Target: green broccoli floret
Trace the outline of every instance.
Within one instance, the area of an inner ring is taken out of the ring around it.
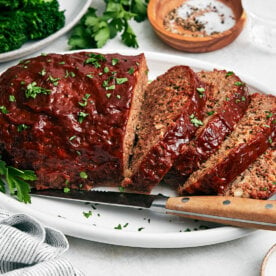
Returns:
[[[20,16],[17,16],[16,12],[11,12],[0,16],[0,53],[9,51],[20,48],[27,40],[28,39],[26,34],[25,33],[25,27],[26,27],[24,19]]]
[[[63,27],[65,23],[64,11],[59,11],[59,4],[57,0],[14,0],[10,1],[0,0],[0,11],[3,6],[3,12],[1,10],[0,18],[0,53],[20,48],[27,40],[35,40],[44,38],[52,34]]]
[[[0,10],[2,11],[9,10],[13,10],[19,8],[21,6],[22,2],[21,0],[0,0]]]
[[[0,10],[3,11],[20,9],[24,8],[30,8],[35,7],[38,5],[45,5],[49,7],[56,8],[58,9],[59,5],[57,0],[0,0]]]

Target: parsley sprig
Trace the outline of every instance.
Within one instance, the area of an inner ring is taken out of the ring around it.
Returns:
[[[25,181],[33,181],[37,179],[37,178],[34,172],[30,170],[20,170],[11,166],[7,166],[6,162],[2,160],[0,160],[0,176],[3,178],[0,178],[0,191],[4,193],[6,192],[6,186],[3,180],[4,179],[5,179],[10,193],[12,195],[16,195],[16,196],[20,202],[21,201],[27,203],[31,203],[31,199],[29,194],[30,190],[30,185]]]
[[[105,4],[105,11],[100,15],[97,14],[97,10],[91,7],[89,8],[87,12],[80,21],[80,22],[73,30],[69,39],[68,43],[72,49],[99,48],[103,47],[109,39],[113,39],[119,33],[123,42],[126,46],[137,48],[138,44],[136,36],[129,23],[129,21],[133,19],[138,22],[141,22],[147,18],[147,8],[148,0],[104,0]]]

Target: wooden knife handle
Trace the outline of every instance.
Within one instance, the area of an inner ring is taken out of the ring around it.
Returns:
[[[189,218],[209,221],[236,226],[250,228],[254,228],[270,230],[276,230],[276,201],[272,200],[262,200],[220,196],[188,196],[186,197],[173,197],[168,199],[166,205],[167,213],[182,216]]]

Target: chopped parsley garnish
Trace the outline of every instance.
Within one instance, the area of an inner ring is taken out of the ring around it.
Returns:
[[[4,114],[8,114],[9,113],[6,107],[2,105],[1,107],[0,105],[0,111]]]
[[[226,78],[234,74],[234,72],[230,71],[228,72],[227,72],[225,76]]]
[[[28,83],[25,93],[26,98],[30,98],[30,97],[34,99],[39,94],[44,94],[46,95],[51,93],[51,90],[47,89],[46,89],[42,87],[37,86],[37,83],[35,82],[33,82],[29,84]]]
[[[269,128],[270,128],[270,126],[265,124],[264,127]]]
[[[41,70],[38,74],[42,76],[45,76],[46,75],[46,71],[43,67],[42,72]]]
[[[16,100],[15,96],[13,95],[9,95],[9,101],[11,102],[15,102]]]
[[[107,90],[114,90],[115,88],[115,84],[113,84],[104,88]]]
[[[125,223],[123,227],[126,228],[129,224],[130,223]]]
[[[80,177],[83,179],[87,179],[88,177],[87,173],[83,171],[81,172],[80,173]]]
[[[246,101],[246,97],[244,96],[243,95],[241,99],[244,103]]]
[[[64,187],[63,192],[65,193],[69,193],[70,192],[70,188],[68,187]]]
[[[265,111],[266,114],[267,112],[266,118],[271,118],[273,115],[274,114],[270,111]]]
[[[17,131],[20,132],[27,129],[29,127],[25,124],[19,124],[17,127]]]
[[[202,98],[204,96],[205,88],[201,87],[197,88],[196,89],[199,94],[199,97]]]
[[[92,95],[90,94],[86,93],[88,94],[84,94],[86,95],[82,98],[83,102],[79,102],[79,105],[83,107],[87,106],[88,100],[88,98]]]
[[[205,92],[205,88],[201,87],[197,88],[196,87],[197,92],[201,93]]]
[[[47,80],[51,82],[51,84],[52,82],[54,86],[57,86],[58,84],[58,80],[59,82],[60,78],[55,78],[50,75]]]
[[[138,231],[142,231],[144,228],[145,227],[142,227],[138,228]]]
[[[237,81],[234,83],[234,85],[239,86],[244,86],[245,84],[243,82]]]
[[[65,61],[62,61],[57,64],[64,65],[65,63]]]
[[[101,66],[102,65],[98,62],[106,61],[106,58],[101,54],[97,54],[91,53],[90,55],[89,53],[89,58],[85,60],[84,64],[91,64],[96,68],[100,68]]]
[[[275,181],[271,183],[273,184],[271,185],[276,185],[276,181]]]
[[[77,136],[75,134],[73,137],[72,135],[69,139],[70,141],[74,140]]]
[[[128,81],[128,78],[116,78],[116,83],[118,84],[122,84]]]
[[[117,224],[119,225],[113,228],[117,230],[122,230],[122,228],[121,224]]]
[[[111,63],[114,67],[117,63],[118,65],[119,60],[117,58],[113,58],[111,62]]]
[[[76,76],[74,72],[71,71],[70,73],[67,69],[65,72],[65,76],[64,77],[66,78],[71,77],[75,77]]]
[[[271,137],[269,137],[268,140],[268,141],[271,145],[273,142]]]
[[[214,114],[216,112],[214,111],[209,111],[205,113],[209,116],[210,116]]]
[[[87,74],[86,76],[91,79],[94,77],[92,74]]]
[[[112,94],[111,93],[107,93],[106,96],[108,98],[110,98]]]
[[[125,190],[125,188],[121,186],[118,187],[120,192],[124,192]]]
[[[104,71],[103,69],[104,73],[108,73],[109,72],[109,68],[107,67],[108,66],[104,67]]]
[[[83,112],[79,112],[78,115],[78,122],[81,123],[85,120],[84,119],[90,114]]]
[[[87,212],[83,212],[84,217],[89,218],[91,215],[92,217],[92,211],[90,210]]]
[[[190,120],[193,125],[197,127],[204,125],[202,124],[204,123],[200,120],[196,118],[194,114],[193,114],[191,115],[190,116]]]
[[[19,201],[25,202],[26,203],[30,203],[31,199],[29,194],[30,190],[30,186],[29,185],[26,181],[33,181],[37,180],[37,178],[34,172],[30,170],[20,170],[16,168],[9,166],[6,165],[6,162],[0,160],[0,175],[4,177],[8,186],[9,191],[11,195],[16,195]],[[2,192],[6,192],[5,184],[4,183],[2,179],[0,177],[0,191]]]
[[[120,99],[121,99],[121,96],[120,95],[116,95],[117,98]]]
[[[135,70],[132,66],[131,68],[129,68],[128,72],[129,74],[133,74]]]

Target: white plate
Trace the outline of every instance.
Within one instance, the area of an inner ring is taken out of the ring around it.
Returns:
[[[51,35],[41,40],[34,41],[25,43],[21,48],[11,51],[0,54],[0,62],[5,62],[11,60],[17,59],[35,52],[45,47],[56,39],[63,35],[73,27],[81,18],[87,10],[91,4],[92,0],[59,0],[60,10],[65,10],[65,23],[64,27],[59,30]]]
[[[163,248],[173,248],[201,246],[223,242],[239,238],[249,234],[252,230],[213,224],[204,222],[185,219],[175,216],[165,215],[152,213],[144,210],[130,209],[98,205],[71,203],[55,200],[37,198],[33,198],[31,206],[20,203],[6,195],[0,194],[0,201],[4,208],[14,212],[23,212],[34,216],[46,224],[59,229],[68,235],[94,241],[112,244],[136,247]],[[158,75],[163,73],[169,68],[173,66],[182,64],[191,66],[194,70],[213,70],[213,68],[231,70],[231,68],[227,68],[183,57],[145,52],[149,68],[149,78],[152,79]],[[265,87],[246,77],[241,76],[242,80],[249,85],[251,92],[258,91],[270,91],[269,87]],[[166,187],[161,186],[154,189],[153,193],[162,193],[168,195],[176,195],[173,191]],[[136,51],[120,51],[121,54],[129,55],[139,53]],[[91,216],[87,218],[83,215],[83,211],[87,213],[92,212]],[[123,226],[121,230],[113,229],[119,225]],[[100,51],[104,53],[113,52],[112,51]]]

